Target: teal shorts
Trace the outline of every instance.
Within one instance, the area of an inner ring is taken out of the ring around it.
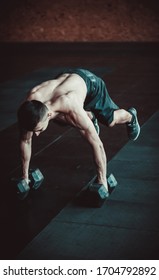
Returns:
[[[120,108],[113,102],[113,101],[109,95],[108,91],[107,90],[105,82],[99,77],[96,76],[96,75],[89,71],[84,69],[69,69],[64,72],[65,73],[73,73],[77,74],[81,77],[82,77],[86,84],[87,88],[87,95],[84,104],[84,110],[93,112],[98,121],[105,125],[109,126],[109,125],[113,120],[114,111]]]

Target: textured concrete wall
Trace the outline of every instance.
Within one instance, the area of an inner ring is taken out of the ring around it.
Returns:
[[[1,0],[0,7],[0,41],[61,41],[59,42],[68,41],[151,41],[159,41],[159,0],[74,0],[13,0],[7,1]]]

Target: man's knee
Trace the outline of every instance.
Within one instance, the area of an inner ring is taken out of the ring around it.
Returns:
[[[112,127],[116,124],[115,120],[113,120],[109,125],[109,127]]]
[[[111,123],[110,122],[109,127],[112,127],[118,123],[118,111],[120,110],[115,110],[113,113],[113,119]]]

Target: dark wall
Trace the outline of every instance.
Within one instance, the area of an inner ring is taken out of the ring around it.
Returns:
[[[11,1],[4,0],[0,2],[0,41],[73,41],[159,41],[159,0],[74,0],[9,0]]]

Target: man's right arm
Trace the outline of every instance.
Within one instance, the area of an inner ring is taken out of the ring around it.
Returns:
[[[26,133],[21,133],[20,138],[20,152],[21,156],[22,170],[22,176],[27,182],[28,184],[29,180],[29,166],[31,157],[32,145],[32,137],[33,133],[31,132],[24,132]]]

